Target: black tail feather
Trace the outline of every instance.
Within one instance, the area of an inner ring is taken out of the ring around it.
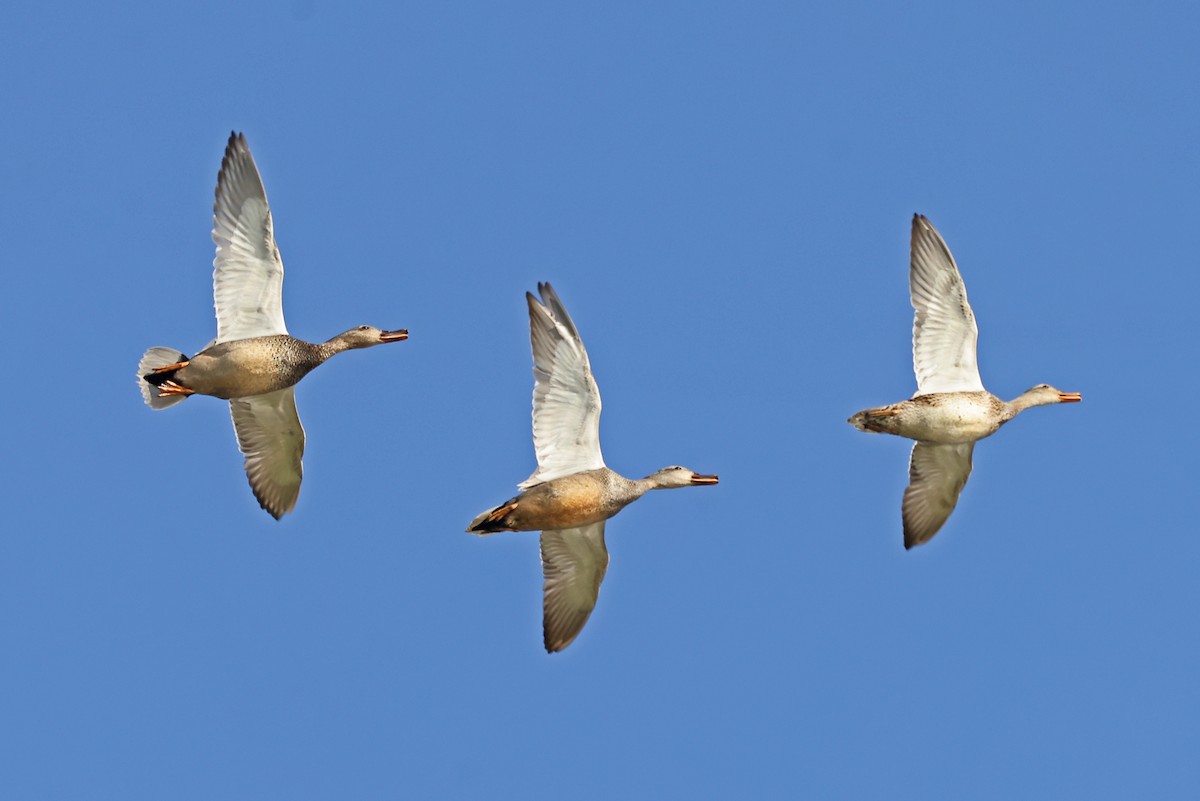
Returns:
[[[148,383],[155,386],[160,386],[164,383],[173,380],[178,370],[158,371],[154,371],[143,375],[142,378]],[[188,361],[188,357],[181,353],[178,356],[177,361],[182,362]]]
[[[515,530],[507,519],[510,513],[517,507],[519,500],[519,495],[504,503],[477,516],[471,523],[467,529],[468,533],[487,534]]]

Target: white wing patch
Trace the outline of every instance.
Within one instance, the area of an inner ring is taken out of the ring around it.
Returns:
[[[527,292],[535,382],[533,397],[533,435],[538,467],[530,477],[518,486],[522,489],[556,478],[604,466],[599,440],[600,396],[583,343],[570,317],[550,285],[546,283],[538,286],[542,301]]]
[[[231,134],[219,175],[214,204],[212,239],[216,245],[214,264],[214,299],[218,325],[216,343],[268,335],[287,334],[282,308],[283,265],[274,239],[272,217],[262,181],[243,134]]]
[[[913,334],[913,358],[918,387],[917,395],[947,392],[984,390],[977,365],[977,343],[978,331],[974,315],[968,301],[965,286],[951,253],[938,233],[924,216],[915,214],[912,227],[910,278],[911,301],[915,311]]]

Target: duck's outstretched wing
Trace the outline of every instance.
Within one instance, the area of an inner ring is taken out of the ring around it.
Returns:
[[[600,394],[590,368],[589,359],[576,327],[556,294],[548,283],[539,283],[540,300],[527,292],[535,381],[533,396],[533,435],[538,467],[530,477],[518,486],[523,489],[563,476],[604,466],[599,440]]]
[[[910,482],[903,497],[902,512],[905,548],[909,549],[926,542],[938,532],[953,511],[971,472],[974,443],[944,444],[916,442],[910,457]]]
[[[294,398],[294,386],[269,393],[230,400],[231,414],[239,447],[245,458],[245,470],[251,487],[262,508],[277,519],[293,510],[299,494],[302,478],[302,459],[306,436],[299,420]]]
[[[964,283],[952,255],[940,235],[923,215],[918,214],[913,217],[910,265],[910,294],[915,313],[913,333],[913,358],[918,387],[917,395],[946,392],[983,390],[977,363],[977,323],[968,301]]]
[[[566,648],[582,630],[596,603],[599,590],[607,569],[609,559],[604,540],[605,520],[585,526],[566,529],[541,531],[540,548],[544,579],[544,613],[543,622],[544,644],[547,652],[553,653]]]
[[[215,195],[212,237],[216,245],[213,280],[217,327],[216,343],[268,335],[287,334],[282,308],[283,264],[274,239],[272,217],[261,178],[244,136],[239,133],[231,133],[220,171]]]

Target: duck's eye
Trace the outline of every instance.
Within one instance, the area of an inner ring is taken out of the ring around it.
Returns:
[[[367,331],[371,328],[370,327],[366,325],[361,325],[363,326],[359,326],[358,330],[363,331]]]

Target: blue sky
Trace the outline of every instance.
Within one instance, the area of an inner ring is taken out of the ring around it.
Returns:
[[[1199,467],[1189,402],[1200,390],[1192,347],[1198,333],[1200,13],[1186,4],[409,3],[354,7],[303,0],[260,4],[6,5],[0,12],[1,158],[8,477],[0,510],[0,797],[48,799],[605,798],[1192,798],[1200,778],[1200,615],[1194,479]],[[212,338],[210,204],[229,130],[245,130],[266,184],[286,269],[284,307],[292,334],[318,341],[359,323],[410,329],[410,342],[341,356],[300,383],[296,398],[309,438],[297,511],[278,523],[258,509],[244,478],[225,403],[202,397],[160,414],[143,406],[132,373],[147,345],[199,349]],[[580,326],[605,402],[601,436],[609,466],[635,476],[675,462],[722,476],[719,488],[652,494],[608,523],[611,567],[592,621],[564,654],[542,652],[537,535],[467,536],[464,525],[531,473],[529,342],[523,293],[550,279]],[[979,323],[983,382],[1006,399],[1041,381],[1084,393],[1083,404],[1032,410],[975,449],[975,470],[954,516],[930,545],[904,552],[899,514],[909,443],[852,430],[848,415],[913,393],[907,272],[909,219],[928,214],[959,260]]]

